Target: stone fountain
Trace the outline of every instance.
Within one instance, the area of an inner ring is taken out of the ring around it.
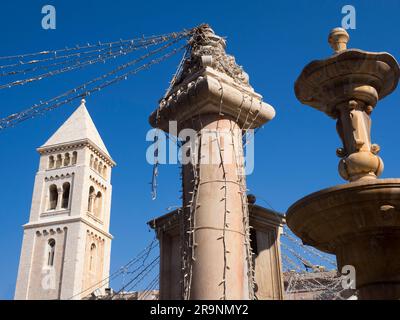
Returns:
[[[393,56],[387,53],[378,53],[346,48],[350,37],[343,28],[334,28],[329,35],[329,43],[336,53],[324,60],[314,61],[305,67],[295,84],[295,94],[299,101],[323,112],[337,121],[337,131],[344,146],[337,149],[339,160],[339,175],[350,183],[328,188],[309,195],[298,201],[289,208],[287,214],[287,225],[306,244],[336,256],[339,270],[346,265],[354,266],[356,274],[356,286],[360,299],[400,299],[400,178],[388,179],[378,179],[384,168],[382,159],[378,155],[380,147],[371,142],[371,115],[378,102],[395,90],[398,83],[400,72],[398,63]]]

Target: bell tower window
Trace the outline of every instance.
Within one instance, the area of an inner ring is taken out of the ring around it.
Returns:
[[[63,188],[62,203],[62,208],[64,209],[68,209],[69,205],[70,193],[70,184],[71,183],[67,182],[63,184]]]
[[[77,161],[77,153],[75,150],[72,155],[72,165],[76,165]]]
[[[55,164],[55,161],[54,156],[50,156],[49,159],[49,163],[48,167],[49,169],[53,169]]]
[[[60,153],[58,156],[57,154],[56,164],[56,168],[60,168],[62,165],[62,157]]]
[[[96,196],[94,187],[92,185],[89,189],[89,193],[88,206],[88,210],[89,212],[93,212],[95,199]]]
[[[70,154],[68,153],[65,154],[64,162],[64,166],[69,166],[71,161],[70,156]]]
[[[102,193],[100,192],[98,192],[95,199],[95,209],[94,213],[97,218],[101,217],[102,209]]]
[[[47,266],[53,266],[54,264],[55,249],[55,245],[56,243],[54,239],[49,239],[47,247]]]
[[[48,210],[54,210],[57,208],[58,198],[58,193],[57,186],[53,184],[49,188],[49,203]]]
[[[102,174],[103,164],[101,160],[99,163],[98,170],[98,172],[101,176]]]
[[[92,242],[90,249],[89,266],[89,271],[94,273],[96,264],[96,259],[97,249],[95,244],[93,243]]]

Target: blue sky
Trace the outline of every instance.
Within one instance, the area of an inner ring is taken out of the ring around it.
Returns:
[[[350,31],[350,47],[373,51],[387,51],[400,58],[399,25],[400,0],[372,1],[293,1],[289,0],[273,1],[141,1],[65,1],[7,0],[0,3],[0,56],[59,48],[89,42],[136,38],[142,35],[155,35],[190,28],[204,22],[209,23],[218,34],[227,37],[227,51],[233,54],[249,75],[251,84],[277,111],[276,118],[259,131],[255,139],[255,172],[248,177],[248,188],[259,197],[258,204],[265,205],[261,198],[266,200],[277,210],[283,212],[294,202],[310,192],[343,182],[337,172],[338,159],[334,153],[340,142],[335,130],[335,122],[323,114],[300,104],[294,96],[293,84],[303,67],[312,60],[326,57],[332,53],[326,39],[331,28],[341,25],[341,8],[348,3],[356,7],[358,28]],[[151,200],[150,185],[152,167],[146,162],[145,153],[149,143],[144,140],[149,129],[148,116],[156,108],[158,99],[163,95],[180,59],[177,55],[167,61],[92,96],[87,99],[87,106],[111,154],[119,165],[113,170],[113,195],[111,219],[111,233],[115,236],[112,247],[111,271],[118,268],[144,247],[154,235],[146,225],[147,220],[166,212],[167,207],[179,204],[179,173],[177,165],[160,167],[158,197],[156,201]],[[39,118],[30,120],[0,133],[0,170],[1,174],[0,201],[0,245],[2,256],[0,267],[0,299],[13,297],[22,237],[22,225],[28,221],[34,179],[39,159],[36,149],[63,123],[76,107],[76,103],[64,106]],[[50,98],[110,68],[106,65],[61,75],[29,85],[0,91],[0,117],[19,111],[43,99]],[[373,141],[382,147],[381,155],[385,163],[384,177],[400,177],[400,147],[398,143],[400,112],[400,89],[382,101],[373,114]],[[49,31],[41,29],[41,7],[46,4],[53,4],[57,11],[57,29]]]

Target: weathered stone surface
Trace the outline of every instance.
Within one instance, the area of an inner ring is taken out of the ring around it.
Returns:
[[[343,147],[337,150],[338,156],[342,158],[339,163],[339,173],[344,180],[354,181],[360,179],[369,179],[379,177],[383,170],[383,160],[376,154],[381,150],[379,146],[371,142],[371,121],[370,116],[378,101],[391,93],[397,86],[400,75],[399,65],[392,55],[385,53],[378,53],[368,52],[356,49],[347,49],[348,34],[344,29],[336,28],[330,33],[329,42],[335,51],[334,55],[328,59],[312,62],[305,67],[295,84],[295,92],[298,100],[323,112],[337,120],[337,131],[343,143]]]
[[[112,237],[109,231],[111,200],[111,171],[115,163],[110,156],[92,121],[83,101],[81,105],[50,139],[37,150],[40,154],[40,164],[35,180],[30,217],[28,223],[24,225],[24,233],[15,294],[15,299],[80,299],[90,294],[100,286],[102,292],[108,285],[107,281],[99,283],[109,275],[111,243]],[[54,240],[54,251],[50,250],[49,245]],[[68,184],[69,192],[64,191]]]
[[[383,161],[377,156],[380,146],[371,143],[371,121],[370,116],[377,102],[392,92],[397,86],[400,74],[398,64],[392,56],[386,53],[374,53],[357,50],[347,50],[346,45],[349,37],[346,31],[338,27],[330,33],[329,42],[337,54],[328,59],[311,63],[305,68],[295,84],[296,95],[299,100],[337,119],[337,130],[344,146],[336,151],[341,159],[339,165],[339,174],[350,183],[329,188],[310,195],[298,201],[289,208],[287,214],[288,227],[307,244],[336,255],[339,269],[346,265],[354,265],[356,272],[356,285],[361,299],[400,299],[400,262],[397,258],[400,254],[400,179],[376,179],[383,172]]]

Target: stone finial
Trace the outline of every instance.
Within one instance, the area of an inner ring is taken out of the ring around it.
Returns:
[[[337,53],[342,51],[347,50],[347,44],[350,38],[350,37],[346,30],[342,28],[338,27],[339,28],[334,28],[330,33],[328,39],[328,41],[333,50]]]
[[[81,100],[81,105],[85,105],[86,103],[86,101],[83,97]]]
[[[382,159],[377,155],[381,147],[371,142],[371,114],[376,106],[377,102],[395,90],[400,77],[400,70],[397,61],[389,53],[369,52],[358,49],[346,49],[350,37],[344,28],[335,28],[330,32],[328,41],[336,53],[324,60],[313,61],[306,66],[297,80],[295,86],[296,97],[303,103],[311,106],[337,120],[337,130],[344,146],[337,150],[337,154],[341,159],[339,165],[339,173],[345,180],[352,181],[367,179],[376,179],[382,172],[384,167]]]
[[[190,55],[185,60],[183,64],[182,69],[179,74],[175,75],[172,81],[172,88],[167,92],[166,96],[168,96],[171,90],[180,85],[188,78],[192,78],[194,74],[201,72],[204,68],[208,67],[227,75],[233,79],[233,81],[245,87],[250,88],[249,77],[242,67],[237,64],[234,57],[226,53],[226,42],[224,38],[215,34],[212,28],[207,24],[203,24],[195,28],[189,43],[191,47]]]

